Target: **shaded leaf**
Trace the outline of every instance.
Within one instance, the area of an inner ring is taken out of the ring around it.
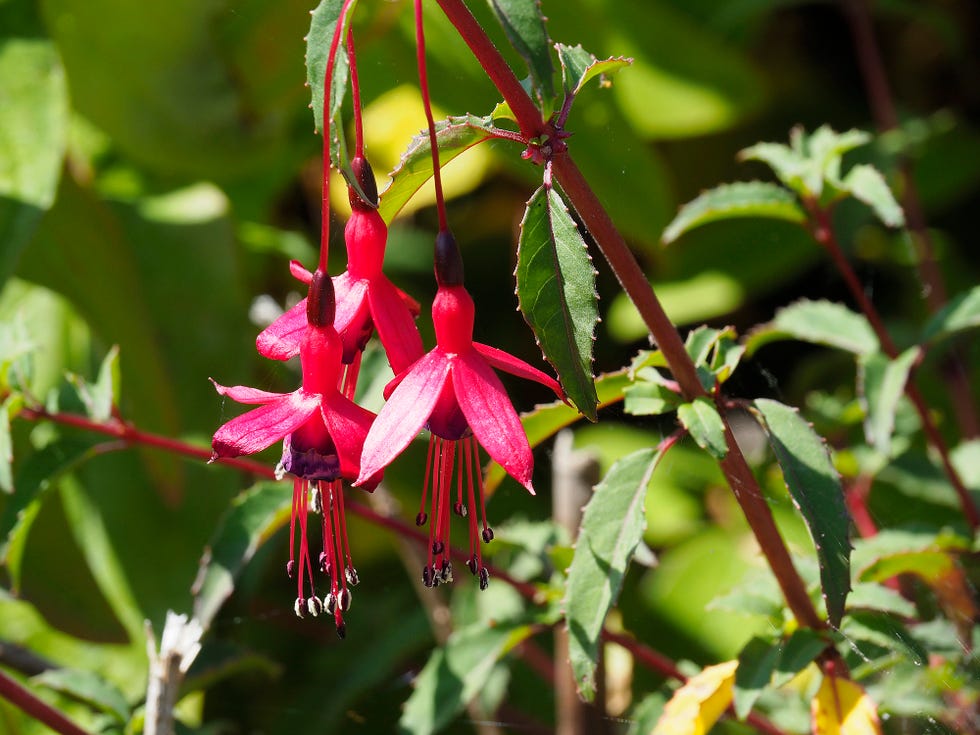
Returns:
[[[10,395],[0,405],[0,490],[8,494],[13,492],[14,488],[12,463],[13,459],[13,451],[10,422],[13,415],[15,415],[22,400],[19,396]]]
[[[966,539],[951,533],[938,534],[927,531],[906,531],[894,529],[884,529],[871,539],[862,540],[855,554],[858,580],[865,582],[880,582],[902,573],[915,574],[933,585],[954,568],[956,555],[970,548],[970,542]]]
[[[902,227],[905,223],[904,213],[881,173],[871,165],[861,164],[853,167],[844,178],[841,187],[857,199],[870,207],[881,222],[890,227]]]
[[[246,649],[232,642],[221,640],[216,640],[212,637],[205,642],[190,667],[181,685],[181,693],[185,694],[189,692],[208,689],[220,682],[243,673],[260,673],[271,678],[281,673],[281,666],[272,659],[257,652]]]
[[[701,735],[708,732],[732,703],[736,672],[739,661],[728,661],[704,669],[678,689],[667,704],[661,717],[652,735]]]
[[[0,12],[0,140],[0,244],[0,285],[9,276],[42,215],[53,204],[66,147],[69,109],[65,77],[55,44],[44,38],[9,35],[17,30],[7,25]]]
[[[881,729],[875,705],[860,686],[846,679],[828,676],[823,680],[815,698],[811,701],[812,735],[881,735]]]
[[[896,591],[877,583],[865,583],[859,582],[854,585],[847,602],[848,610],[857,610],[864,609],[881,611],[904,617],[914,617],[916,613],[915,605]]]
[[[777,184],[756,181],[725,184],[701,193],[698,197],[684,205],[664,231],[662,241],[666,244],[670,244],[685,233],[695,228],[711,222],[743,217],[760,217],[802,223],[806,221],[806,215],[793,194]]]
[[[921,353],[917,346],[907,350],[893,360],[881,353],[875,352],[863,354],[858,361],[859,374],[858,383],[862,405],[865,413],[864,430],[867,442],[885,456],[891,456],[891,443],[899,401],[903,397],[911,369]]]
[[[223,603],[232,593],[239,574],[256,552],[261,543],[286,522],[291,506],[291,494],[282,484],[260,483],[236,497],[224,516],[201,560],[201,564],[192,590],[194,595],[194,615],[206,632]]]
[[[797,628],[788,638],[782,646],[779,659],[776,665],[773,677],[773,685],[777,687],[783,686],[796,676],[812,662],[831,644],[813,629]]]
[[[403,154],[400,162],[390,175],[390,182],[380,196],[379,213],[386,222],[390,222],[408,201],[432,175],[432,160],[430,140],[427,132],[415,136]],[[451,160],[471,147],[492,137],[493,125],[491,116],[482,117],[463,115],[436,122],[436,138],[441,166],[445,166]]]
[[[582,698],[590,702],[596,694],[594,677],[599,638],[606,615],[618,596],[629,563],[641,539],[645,523],[644,502],[649,481],[661,454],[653,449],[643,449],[616,462],[596,489],[585,509],[566,586],[564,605],[569,636],[569,655],[577,687]]]
[[[415,681],[415,688],[405,705],[398,731],[405,734],[434,733],[443,727],[475,697],[488,682],[498,661],[512,649],[532,634],[533,629],[530,625],[519,623],[500,623],[492,627],[481,624],[455,631],[443,646],[434,651]]]
[[[937,341],[959,332],[975,328],[980,326],[980,286],[976,286],[970,290],[956,296],[931,318],[923,330],[921,337],[922,343]]]
[[[623,57],[613,57],[600,61],[594,55],[583,49],[581,45],[569,46],[560,43],[555,45],[562,71],[564,93],[568,96],[576,96],[588,82],[597,76],[614,73],[630,65],[633,60]]]
[[[557,433],[563,428],[581,419],[582,415],[575,409],[560,401],[538,406],[533,410],[522,415],[521,419],[531,447],[536,446]],[[632,383],[627,369],[601,374],[595,381],[599,409],[622,400],[624,391]],[[493,493],[506,476],[506,472],[496,462],[490,462],[484,479],[484,490],[488,495]],[[660,355],[659,351],[650,354]]]
[[[784,339],[794,339],[841,349],[859,355],[868,354],[878,350],[879,346],[878,340],[866,317],[850,310],[841,304],[827,301],[801,300],[779,310],[772,321],[753,330],[746,337],[746,350],[750,355],[768,342]]]
[[[717,459],[723,459],[726,455],[728,450],[725,434],[725,425],[715,406],[708,398],[700,397],[689,403],[682,404],[678,409],[678,418],[700,447],[708,452]]]
[[[86,670],[61,668],[63,669],[50,669],[32,678],[32,683],[58,692],[88,705],[96,710],[111,715],[119,724],[128,722],[132,713],[131,708],[122,692],[114,685],[95,672]]]
[[[595,422],[598,401],[592,371],[594,331],[598,322],[597,295],[595,289],[595,271],[584,240],[559,194],[549,186],[542,186],[531,196],[521,226],[521,233],[518,248],[516,274],[519,306],[546,358],[556,370],[565,393],[585,416]]]
[[[776,665],[780,657],[780,647],[772,642],[761,637],[753,637],[745,646],[739,654],[734,686],[734,704],[736,716],[744,721],[758,698],[769,685]]]
[[[109,350],[100,368],[96,382],[91,384],[85,381],[82,377],[75,375],[69,375],[69,379],[75,388],[89,416],[95,421],[102,422],[108,421],[112,416],[112,410],[118,401],[120,379],[118,358],[119,354],[119,349],[117,344]]]
[[[850,550],[849,531],[850,519],[846,508],[838,474],[832,464],[825,444],[795,409],[769,399],[757,399],[754,404],[764,421],[764,425],[794,503],[801,512],[816,549],[820,569],[821,585],[829,619],[833,626],[839,626],[850,585]]]
[[[528,65],[534,91],[540,103],[549,102],[555,95],[553,77],[554,71],[550,53],[551,49],[539,0],[487,0],[511,43]]]
[[[850,613],[844,621],[840,633],[854,646],[856,642],[864,642],[897,653],[915,665],[921,665],[927,661],[928,654],[900,621],[890,614],[879,612],[859,611]],[[864,654],[867,658],[873,651]],[[856,645],[859,650],[862,646]]]
[[[44,495],[63,474],[72,470],[97,454],[98,449],[92,442],[80,439],[64,439],[47,446],[23,460],[15,477],[13,494],[4,506],[0,521],[0,561],[8,567],[15,592],[20,587],[20,568],[24,546],[31,527],[39,511]]]

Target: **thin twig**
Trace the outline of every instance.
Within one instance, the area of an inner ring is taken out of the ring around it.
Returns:
[[[39,698],[35,694],[2,671],[0,671],[0,696],[13,704],[27,714],[61,735],[90,735],[87,731],[78,726],[59,711]]]

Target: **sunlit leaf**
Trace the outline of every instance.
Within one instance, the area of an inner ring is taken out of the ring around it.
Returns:
[[[698,197],[684,205],[664,231],[662,239],[665,244],[671,243],[690,230],[708,223],[735,218],[754,217],[777,219],[798,223],[805,222],[806,216],[794,195],[783,187],[767,182],[752,181],[724,184],[701,193]]]
[[[499,623],[492,627],[480,624],[455,631],[444,645],[435,650],[415,681],[415,688],[405,705],[398,732],[406,735],[418,733],[434,733],[443,727],[475,697],[487,683],[498,661],[533,632],[531,625],[520,623]]]
[[[576,96],[590,80],[598,76],[614,73],[630,65],[633,60],[623,57],[612,57],[600,61],[594,55],[583,49],[581,45],[569,46],[560,43],[555,46],[558,52],[559,61],[562,69],[563,85],[565,95]]]
[[[539,0],[487,0],[511,43],[529,66],[533,87],[540,103],[550,101],[555,95],[553,80],[554,71],[551,58],[551,48]]]
[[[707,667],[695,676],[690,678],[681,688],[676,691],[667,705],[652,735],[705,735],[732,703],[738,661],[728,661],[723,663]]]
[[[846,679],[827,675],[823,680],[815,698],[811,701],[812,735],[881,735],[881,729],[876,706],[859,685]]]
[[[390,222],[408,201],[432,175],[432,156],[429,135],[425,133],[414,137],[405,151],[399,164],[391,173],[391,181],[380,197],[379,213],[386,222]],[[440,163],[443,167],[451,160],[471,147],[492,137],[492,118],[465,115],[451,118],[436,123],[436,136]]]
[[[598,319],[595,271],[585,242],[559,194],[549,186],[541,186],[530,199],[521,227],[516,274],[518,299],[521,310],[531,327],[546,359],[552,364],[567,395],[585,416],[594,421],[598,402],[592,370],[594,332]]]
[[[761,416],[786,484],[795,505],[800,509],[816,550],[820,568],[821,584],[831,625],[838,626],[842,617],[847,594],[850,589],[850,551],[849,530],[850,518],[846,508],[839,477],[831,462],[827,448],[822,440],[796,410],[771,399],[758,399],[753,403]]]
[[[876,351],[880,347],[877,338],[867,319],[862,315],[853,312],[841,304],[822,300],[818,301],[801,300],[779,310],[773,320],[751,331],[746,337],[746,350],[750,355],[768,342],[784,339],[794,339],[836,348],[862,355]]]
[[[708,452],[717,459],[722,459],[726,456],[728,449],[725,434],[725,426],[720,415],[714,405],[709,399],[702,397],[696,399],[692,402],[683,404],[678,408],[678,418],[700,447]]]
[[[291,505],[291,494],[283,484],[261,483],[237,497],[223,518],[203,556],[197,578],[193,584],[194,602],[194,616],[207,631],[221,606],[232,593],[239,574],[264,541],[286,521]]]
[[[853,166],[844,178],[842,183],[847,192],[870,207],[881,222],[890,227],[902,227],[905,223],[905,217],[902,209],[881,173],[872,166],[865,164]]]
[[[599,639],[606,615],[618,596],[630,561],[641,539],[645,525],[644,502],[651,475],[661,454],[653,449],[645,449],[634,453],[616,463],[596,489],[585,510],[567,582],[564,604],[569,635],[569,654],[573,672],[580,695],[590,702],[595,696],[595,670]]]
[[[119,723],[127,723],[131,715],[131,708],[125,697],[117,687],[93,671],[63,668],[65,669],[50,669],[32,678],[31,682],[36,685],[45,687],[88,705],[94,709],[108,714]]]
[[[864,427],[865,435],[869,443],[885,456],[890,456],[896,413],[912,368],[921,353],[916,346],[907,350],[893,360],[880,353],[874,352],[861,355],[858,362],[859,372],[858,386],[865,415]]]
[[[683,397],[678,391],[677,383],[669,383],[662,373],[654,368],[647,367],[641,369],[637,372],[635,382],[624,390],[624,412],[635,415],[657,415],[675,410],[683,401]]]
[[[12,417],[17,411],[23,399],[19,396],[11,395],[0,404],[0,490],[6,493],[12,493],[14,488],[12,464],[13,460],[13,451],[10,422]]]
[[[936,341],[962,331],[973,329],[980,326],[980,286],[975,286],[970,290],[958,295],[932,317],[923,330],[921,338],[923,343]]]

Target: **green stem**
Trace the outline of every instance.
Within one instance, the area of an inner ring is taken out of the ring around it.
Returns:
[[[613,270],[624,289],[635,305],[688,400],[708,395],[698,379],[695,365],[687,353],[680,335],[667,316],[637,261],[588,183],[567,152],[560,147],[552,162],[554,175]],[[782,590],[788,605],[801,625],[817,629],[827,626],[819,616],[780,536],[767,503],[726,422],[727,457],[720,465]],[[529,140],[546,134],[549,128],[538,110],[498,51],[461,0],[437,0],[441,8],[470,48],[513,112],[524,135]]]

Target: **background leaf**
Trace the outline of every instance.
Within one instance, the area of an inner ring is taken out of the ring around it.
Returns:
[[[980,326],[980,286],[975,286],[970,290],[958,295],[932,317],[923,330],[921,338],[922,342],[933,342],[959,332]]]
[[[885,456],[890,456],[895,417],[900,400],[904,395],[905,388],[912,367],[921,354],[918,348],[914,347],[905,351],[893,361],[880,353],[867,353],[858,359],[859,375],[859,388],[865,415],[865,434],[868,442]]]
[[[648,483],[661,454],[651,449],[645,449],[634,453],[615,464],[595,491],[585,510],[567,582],[564,604],[569,638],[569,652],[572,668],[580,695],[590,702],[595,694],[594,676],[599,639],[606,615],[618,596],[630,560],[640,541],[645,523],[643,504]]]
[[[59,692],[109,714],[117,723],[124,724],[128,722],[131,715],[131,709],[123,694],[113,685],[94,672],[77,669],[51,669],[31,679],[33,684]]]
[[[796,410],[769,399],[757,399],[754,403],[762,418],[791,496],[802,514],[815,546],[820,567],[821,585],[829,619],[832,625],[839,627],[850,585],[850,554],[849,527],[850,521],[838,475],[831,462],[825,444]]]
[[[826,301],[801,300],[778,310],[773,321],[754,329],[746,338],[746,349],[750,355],[763,345],[775,340],[790,338],[833,347],[861,355],[878,350],[878,340],[866,318],[837,303]]]
[[[518,300],[521,310],[531,327],[546,358],[554,367],[564,390],[579,410],[591,420],[596,420],[597,398],[592,370],[594,332],[598,319],[595,271],[584,240],[558,193],[549,186],[541,186],[530,199],[522,222],[516,271]]]

